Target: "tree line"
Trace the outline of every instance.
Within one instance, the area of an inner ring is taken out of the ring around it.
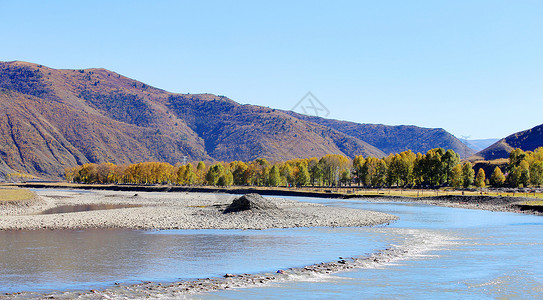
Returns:
[[[459,155],[450,149],[434,148],[424,154],[407,151],[396,154],[391,154],[383,158],[356,156],[352,159],[339,154],[329,154],[319,158],[293,159],[281,162],[271,162],[262,158],[249,162],[238,161],[228,162],[215,162],[208,166],[203,162],[173,165],[163,162],[145,162],[128,165],[115,165],[111,163],[94,164],[90,163],[67,169],[64,174],[67,181],[80,183],[155,184],[227,186],[233,185],[246,186],[324,186],[333,187],[344,186],[383,187],[429,187],[450,186],[455,188],[475,186],[484,187],[489,184],[495,187],[506,185],[516,187],[532,185],[539,186],[543,183],[543,148],[539,148],[532,152],[525,152],[516,148],[512,153],[504,174],[498,166],[488,179],[482,167],[476,174],[470,162],[461,162]]]
[[[515,149],[510,153],[509,162],[506,169],[507,173],[507,179],[503,182],[510,186],[515,187],[539,186],[543,185],[543,147],[539,147],[533,151],[528,151],[526,152],[520,149]]]

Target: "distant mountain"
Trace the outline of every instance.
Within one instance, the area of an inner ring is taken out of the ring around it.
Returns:
[[[530,129],[513,134],[496,142],[487,148],[473,155],[473,156],[468,159],[472,161],[481,160],[491,160],[503,158],[508,158],[511,151],[516,148],[519,148],[525,151],[532,151],[539,147],[543,147],[543,124]]]
[[[144,161],[164,161],[174,164],[183,160],[184,155],[191,161],[200,160],[213,161],[252,160],[259,157],[274,160],[307,157],[317,157],[327,154],[359,155],[381,157],[389,153],[410,149],[423,152],[434,147],[452,148],[460,153],[459,141],[442,129],[428,129],[411,126],[393,126],[358,124],[332,120],[325,121],[278,110],[252,105],[241,105],[226,97],[207,94],[177,94],[168,92],[104,69],[62,70],[24,62],[0,62],[0,175],[12,172],[24,172],[39,176],[57,178],[63,174],[64,168],[90,162],[134,163]]]
[[[443,129],[437,128],[424,128],[406,125],[395,126],[376,124],[362,124],[351,122],[303,115],[293,112],[285,112],[300,119],[316,123],[336,130],[343,133],[363,140],[380,149],[387,154],[393,153],[397,153],[408,150],[424,153],[433,148],[440,147],[453,150],[463,157],[468,157],[475,152],[458,139]]]
[[[479,151],[483,150],[488,147],[497,142],[500,139],[496,139],[492,138],[493,139],[473,139],[471,140],[463,139],[460,140],[470,148],[478,152]]]

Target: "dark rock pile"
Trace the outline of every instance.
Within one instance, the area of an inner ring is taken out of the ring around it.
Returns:
[[[247,194],[233,200],[233,201],[224,211],[224,213],[240,212],[241,211],[257,210],[261,211],[263,210],[278,209],[277,205],[276,205],[269,200],[256,193]]]

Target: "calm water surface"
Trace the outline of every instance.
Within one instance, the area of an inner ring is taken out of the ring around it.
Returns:
[[[304,201],[319,202],[327,205],[368,209],[386,212],[400,216],[400,221],[382,228],[316,228],[255,230],[180,230],[158,231],[107,230],[19,232],[0,232],[0,292],[72,290],[107,287],[117,282],[130,283],[145,281],[157,281],[170,282],[185,279],[220,276],[226,273],[255,273],[336,260],[341,256],[361,256],[403,241],[405,236],[398,229],[413,228],[450,237],[453,241],[422,255],[371,269],[361,269],[329,276],[300,278],[296,280],[270,284],[264,287],[231,290],[196,296],[200,298],[354,298],[460,298],[464,299],[527,298],[542,298],[543,292],[543,218],[529,215],[446,208],[406,203],[373,203],[354,201],[295,198]]]
[[[429,256],[410,259],[371,269],[359,269],[322,278],[313,278],[309,277],[304,280],[276,283],[263,288],[243,289],[219,292],[202,296],[198,298],[272,298],[285,297],[321,299],[326,298],[348,298],[443,299],[543,299],[543,218],[538,216],[447,208],[407,203],[371,203],[355,201],[304,199],[307,201],[318,202],[329,205],[361,208],[392,213],[400,216],[402,220],[390,226],[398,228],[414,228],[427,229],[455,237],[455,245],[428,252]]]

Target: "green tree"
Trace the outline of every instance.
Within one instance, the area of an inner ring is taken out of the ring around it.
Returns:
[[[543,161],[543,147],[538,147],[533,151],[532,155],[534,158],[535,159],[539,161]]]
[[[535,186],[540,187],[543,183],[543,161],[534,161],[530,166],[529,172],[530,178],[530,183]]]
[[[186,185],[191,185],[195,183],[197,178],[194,168],[191,163],[188,163],[185,167],[185,169],[183,175],[183,179]]]
[[[232,171],[233,179],[234,184],[239,185],[244,185],[248,183],[245,180],[245,173],[248,169],[248,165],[245,163],[241,161],[235,161],[237,162],[233,162],[229,165]]]
[[[452,170],[456,165],[460,163],[460,156],[452,150],[450,149],[445,152],[445,153],[441,159],[444,170],[445,180],[445,182],[450,184],[450,177]]]
[[[469,162],[465,162],[462,167],[462,173],[463,187],[467,188],[468,187],[472,184],[475,176],[475,172],[474,172],[472,164]]]
[[[203,184],[205,178],[206,172],[206,167],[204,162],[203,161],[199,161],[196,168],[197,183],[199,184]]]
[[[346,185],[351,185],[352,180],[351,176],[351,172],[350,170],[346,168],[341,173],[340,177],[340,181],[343,185],[348,186]]]
[[[186,166],[184,165],[177,167],[176,178],[176,183],[181,185],[184,184],[185,184],[185,180],[184,173],[185,175]]]
[[[402,170],[401,169],[402,163],[402,159],[400,154],[390,154],[389,156],[385,158],[385,161],[387,165],[386,182],[389,187],[393,185],[400,186],[400,179]]]
[[[522,183],[524,187],[528,186],[530,179],[530,174],[529,170],[530,168],[529,163],[525,160],[521,162],[519,166],[521,169],[521,183]]]
[[[413,163],[413,171],[412,180],[415,185],[419,186],[423,183],[424,179],[423,175],[424,171],[424,155],[420,153],[417,153]]]
[[[365,161],[364,157],[361,155],[357,155],[353,160],[353,171],[355,178],[356,182],[360,187],[360,185],[363,181],[362,175],[362,171]]]
[[[252,176],[251,180],[253,184],[259,186],[263,186],[267,184],[270,167],[268,166],[270,166],[269,162],[265,159],[261,158],[259,158],[250,163],[249,170],[250,168],[250,173]]]
[[[414,170],[414,163],[416,159],[416,154],[409,150],[400,153],[401,158],[401,162],[399,167],[399,171],[400,183],[404,186],[414,185],[414,178],[413,174]]]
[[[274,187],[276,187],[280,185],[281,183],[281,178],[280,174],[279,169],[276,165],[273,165],[271,169],[269,174],[268,185]]]
[[[376,187],[384,185],[386,181],[386,171],[387,167],[385,161],[371,156],[366,159],[362,172],[364,177],[364,181],[365,185]]]
[[[310,178],[309,172],[307,167],[305,164],[301,163],[298,167],[298,171],[296,175],[296,185],[299,186],[304,186],[308,184],[309,184]]]
[[[450,183],[452,187],[457,188],[461,187],[463,184],[462,169],[463,169],[461,164],[457,163],[452,169],[450,175]]]
[[[334,154],[327,154],[320,159],[319,163],[321,166],[323,174],[323,178],[324,184],[329,184],[327,185],[333,186],[337,185],[338,181],[340,177],[340,171],[344,169],[350,167],[350,159],[342,155]]]
[[[285,179],[286,183],[286,184],[293,185],[295,184],[295,180],[294,171],[290,164],[286,163],[282,166],[280,174]]]
[[[505,183],[506,179],[501,169],[497,166],[496,166],[491,176],[490,180],[490,184],[494,187],[499,187],[503,185]]]
[[[484,170],[481,168],[480,168],[477,173],[475,180],[475,186],[480,188],[485,187],[485,182],[486,176]]]
[[[439,186],[444,182],[445,178],[445,169],[441,159],[445,153],[445,150],[442,148],[436,148],[428,151],[422,161],[422,173],[424,182],[432,186]]]
[[[521,162],[525,160],[526,158],[526,154],[522,149],[516,148],[518,149],[515,149],[510,152],[509,159],[508,169],[511,170],[516,167],[520,166]]]
[[[525,187],[528,185],[529,179],[529,165],[527,161],[525,160],[521,160],[517,167],[515,165],[510,163],[510,167],[512,168],[509,173],[507,177],[507,181],[510,186],[515,187]]]
[[[314,157],[315,158],[310,158],[308,161],[308,170],[310,175],[310,179],[311,185],[320,185],[322,182],[323,176],[323,172],[320,164],[318,159]]]
[[[219,178],[223,175],[225,174],[225,169],[223,165],[219,163],[216,163],[210,167],[206,175],[206,180],[208,185],[214,185],[212,186],[218,185]],[[223,186],[226,185],[226,181],[224,181],[223,182]],[[226,180],[226,178],[222,179]]]
[[[233,184],[233,177],[232,173],[228,170],[219,176],[219,177],[217,181],[217,185],[220,186],[229,186]]]

